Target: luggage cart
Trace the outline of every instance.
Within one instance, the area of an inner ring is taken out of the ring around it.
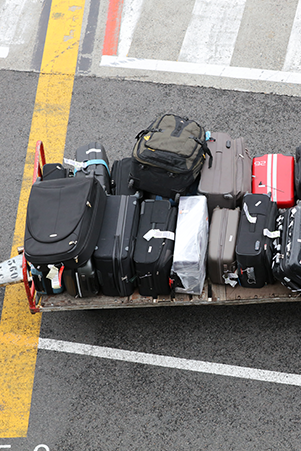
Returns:
[[[152,307],[210,305],[237,305],[300,301],[300,293],[294,293],[279,283],[268,285],[258,289],[245,288],[238,286],[221,285],[213,284],[206,280],[201,295],[193,295],[177,293],[173,296],[159,296],[155,298],[141,296],[137,291],[127,297],[111,297],[100,294],[91,298],[75,298],[64,292],[60,294],[48,295],[42,295],[36,291],[30,272],[30,265],[26,260],[23,248],[19,248],[19,255],[0,264],[0,286],[18,283],[23,283],[29,307],[31,313],[38,313],[55,311],[101,309]],[[42,141],[37,141],[35,155],[33,177],[33,184],[42,174],[42,169],[46,161],[44,147]]]

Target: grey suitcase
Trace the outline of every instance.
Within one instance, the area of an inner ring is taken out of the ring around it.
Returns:
[[[217,206],[224,208],[234,209],[238,206],[241,207],[242,199],[245,193],[251,192],[252,160],[245,147],[245,143],[244,138],[231,139],[230,134],[219,132],[213,132],[207,142],[209,148],[213,157],[212,168],[209,167],[207,158],[202,169],[201,176],[198,188],[198,194],[206,195],[208,202],[208,208],[210,219],[212,215],[213,209]]]
[[[240,215],[240,211],[239,207],[234,210],[216,207],[213,212],[209,232],[208,257],[208,275],[211,282],[217,284],[223,284],[228,283],[234,287],[238,281],[238,278],[236,270],[236,259],[235,248]]]

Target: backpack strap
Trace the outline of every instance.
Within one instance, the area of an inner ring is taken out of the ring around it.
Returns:
[[[202,146],[203,150],[209,157],[209,163],[208,167],[211,168],[212,166],[213,157],[211,152],[208,146],[207,145],[206,141],[203,141],[198,138],[194,137],[193,138],[196,142]]]

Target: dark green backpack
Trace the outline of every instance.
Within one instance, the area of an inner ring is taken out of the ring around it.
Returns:
[[[206,158],[206,154],[210,156],[209,167],[211,166],[212,155],[206,144],[205,131],[203,127],[193,120],[175,115],[171,114],[165,114],[160,117],[151,123],[149,127],[141,131],[136,137],[137,141],[132,152],[131,180],[136,189],[144,190],[167,197],[169,196],[174,197],[176,193],[184,195],[199,175]]]

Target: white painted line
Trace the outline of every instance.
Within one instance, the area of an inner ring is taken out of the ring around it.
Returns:
[[[18,25],[18,21],[22,13],[24,7],[27,0],[5,0],[4,4],[0,10],[0,44],[12,44]]]
[[[0,58],[6,58],[8,55],[9,51],[9,47],[5,46],[0,46]]]
[[[297,7],[293,25],[292,27],[285,60],[282,70],[287,71],[294,71],[301,72],[301,0],[300,0]]]
[[[134,69],[150,71],[158,71],[179,73],[223,77],[238,79],[242,79],[290,84],[301,84],[301,73],[287,72],[250,68],[227,66],[211,64],[202,64],[185,62],[144,59],[131,58],[103,55],[99,66],[129,69]]]
[[[301,375],[295,374],[277,372],[230,365],[178,358],[152,354],[117,349],[56,340],[51,339],[39,338],[39,349],[75,354],[134,363],[184,370],[195,372],[246,379],[289,385],[301,386]]]
[[[192,14],[191,20],[186,32],[181,49],[179,57],[179,61],[210,64],[229,65],[232,57],[239,29],[245,6],[246,0],[236,0],[234,3],[233,0],[196,0]]]
[[[122,18],[119,36],[119,41],[117,54],[121,57],[127,56],[131,45],[135,29],[140,17],[141,12],[144,0],[124,0],[123,7]]]

